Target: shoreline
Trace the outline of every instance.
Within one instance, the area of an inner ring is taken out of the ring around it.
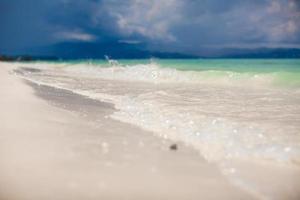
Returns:
[[[230,184],[214,164],[208,163],[194,150],[179,143],[178,151],[170,151],[169,147],[173,142],[159,138],[132,125],[113,120],[105,116],[113,110],[108,104],[87,99],[81,96],[56,89],[37,86],[29,87],[19,78],[7,73],[12,69],[1,63],[1,104],[2,114],[0,118],[5,124],[1,128],[0,189],[0,195],[6,199],[23,199],[97,199],[101,198],[110,199],[185,199],[254,199],[249,194]]]
[[[207,164],[212,166],[225,178],[231,184],[240,190],[242,190],[256,199],[267,199],[271,198],[282,199],[298,199],[300,196],[300,192],[297,187],[300,185],[300,181],[296,180],[295,177],[300,177],[299,165],[289,165],[281,163],[255,160],[251,161],[247,160],[228,161],[229,165],[224,168],[218,165],[224,165],[227,161],[220,163],[209,163],[200,155],[198,150],[192,146],[185,144],[181,141],[173,141],[169,139],[165,139],[155,134],[133,124],[124,122],[111,118],[109,118],[113,121],[132,126],[139,129],[142,133],[155,138],[159,141],[163,140],[162,149],[171,151],[172,143],[175,142],[177,150],[177,144],[179,144],[180,150],[183,148],[191,153],[198,152],[198,158],[193,158],[203,160]],[[83,116],[93,117],[93,120],[97,119],[96,113],[91,110],[87,111],[81,110],[73,106],[69,107],[74,100],[74,99],[78,98],[78,105],[82,105],[82,100],[87,102],[83,104],[95,104],[96,107],[103,107],[100,112],[106,112],[105,118],[109,117],[112,113],[117,111],[112,103],[96,100],[87,96],[79,94],[69,90],[45,85],[40,85],[30,81],[26,81],[35,91],[36,95],[53,105],[58,107],[79,113]],[[59,95],[66,94],[65,100],[59,99],[52,99],[51,96],[56,97]],[[287,187],[286,183],[290,184]],[[52,93],[55,95],[48,95]],[[272,176],[276,174],[277,177]]]

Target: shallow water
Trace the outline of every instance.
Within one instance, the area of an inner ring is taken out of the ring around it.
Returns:
[[[45,62],[23,63],[17,65],[23,67],[23,76],[37,82],[63,88],[103,101],[113,103],[118,110],[109,117],[130,123],[151,131],[164,138],[183,141],[197,149],[209,161],[218,162],[233,158],[263,160],[298,165],[300,160],[300,60],[203,60],[141,60],[101,61]]]

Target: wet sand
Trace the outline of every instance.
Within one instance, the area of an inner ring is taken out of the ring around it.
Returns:
[[[42,200],[111,199],[252,199],[251,195],[232,185],[222,175],[214,164],[207,163],[196,151],[177,142],[178,150],[170,150],[170,146],[173,142],[155,137],[151,134],[133,126],[110,119],[108,115],[115,111],[113,105],[88,99],[70,92],[26,82],[13,74],[11,69],[1,62],[0,73],[0,89],[1,97],[0,102],[1,110],[0,119],[1,123],[0,130],[0,200]]]

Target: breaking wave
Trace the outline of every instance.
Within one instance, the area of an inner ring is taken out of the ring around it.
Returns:
[[[259,72],[251,70],[237,71],[225,69],[221,70],[204,70],[200,68],[195,71],[189,69],[181,70],[162,65],[156,62],[144,63],[124,64],[116,62],[88,63],[60,63],[56,64],[38,63],[25,64],[24,66],[42,69],[42,73],[38,76],[33,73],[29,73],[25,76],[39,83],[70,90],[76,93],[92,98],[113,103],[118,110],[110,117],[125,122],[130,123],[151,131],[161,137],[181,141],[198,149],[205,158],[210,161],[217,161],[233,158],[249,158],[271,160],[290,163],[299,163],[300,148],[299,144],[300,94],[298,88],[300,81],[298,73],[287,71]],[[282,88],[277,86],[291,86]]]
[[[83,75],[101,78],[111,80],[118,80],[134,82],[138,81],[158,84],[163,83],[201,84],[226,85],[237,86],[241,85],[256,86],[279,86],[300,87],[300,72],[288,71],[262,72],[256,72],[251,70],[242,72],[231,70],[222,69],[204,70],[200,68],[196,71],[187,69],[183,70],[179,70],[174,68],[162,66],[160,64],[153,61],[149,63],[143,64],[123,65],[114,60],[109,60],[110,65],[104,64],[89,64],[85,63],[81,64],[69,65],[65,70]]]

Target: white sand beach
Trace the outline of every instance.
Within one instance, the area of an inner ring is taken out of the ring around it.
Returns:
[[[39,73],[41,69],[37,68],[30,68],[31,64],[6,63],[2,62],[0,66],[0,91],[1,95],[0,104],[1,111],[0,118],[0,200],[54,200],[120,199],[246,199],[299,199],[300,171],[298,165],[289,165],[259,160],[245,160],[241,159],[225,160],[221,163],[209,162],[192,146],[182,142],[162,138],[133,125],[118,121],[110,117],[116,110],[113,104],[91,99],[74,93],[68,90],[38,84],[22,78],[22,73]],[[178,149],[170,149],[171,144],[176,144]]]
[[[300,200],[300,0],[201,0],[40,0],[0,0],[0,200],[253,200]]]
[[[207,163],[197,152],[179,143],[177,151],[170,151],[169,147],[171,142],[157,138],[148,133],[130,125],[103,117],[114,109],[108,104],[95,102],[76,96],[67,96],[59,102],[60,106],[51,105],[51,101],[42,100],[37,95],[48,95],[50,99],[57,95],[64,95],[64,91],[51,91],[44,87],[42,92],[36,91],[12,73],[12,69],[4,63],[0,64],[0,87],[1,97],[0,104],[1,108],[0,121],[0,199],[7,200],[52,200],[60,199],[65,200],[86,199],[252,199],[252,196],[232,185],[223,177],[214,164]],[[110,128],[102,129],[104,125]],[[94,126],[96,122],[99,126]]]

